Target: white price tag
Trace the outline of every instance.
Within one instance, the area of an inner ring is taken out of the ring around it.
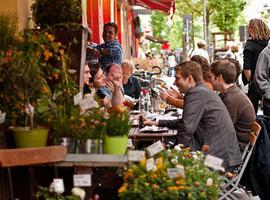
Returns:
[[[75,187],[87,187],[92,185],[91,180],[91,175],[89,174],[76,174],[74,175],[73,176],[73,182]]]
[[[133,146],[132,139],[129,138],[127,143],[127,147],[130,148],[134,147]]]
[[[96,108],[98,107],[98,103],[94,100],[91,98],[85,98],[87,99],[83,99],[79,101],[79,105],[82,110],[86,110],[92,108]]]
[[[25,105],[25,110],[26,114],[30,116],[31,117],[35,116],[34,115],[34,107],[30,104],[29,103]]]
[[[0,113],[0,124],[4,123],[6,115],[6,113]]]
[[[206,166],[215,170],[223,170],[224,168],[222,167],[223,159],[213,156],[208,154],[205,159],[204,164]]]
[[[149,158],[151,159],[147,159],[146,164],[146,171],[150,171],[154,169],[155,168],[154,159],[155,158]]]
[[[148,147],[147,146],[146,150],[150,157],[151,157],[165,149],[161,141],[158,141],[156,142]]]
[[[173,168],[169,168],[167,169],[167,173],[169,178],[184,177],[185,175],[184,171],[184,167],[182,165],[181,167]]]
[[[80,92],[73,97],[74,99],[74,105],[78,105],[80,100],[83,98],[83,94],[82,91]]]
[[[144,159],[145,157],[145,151],[133,150],[129,150],[128,153],[128,160],[131,161],[140,161]]]

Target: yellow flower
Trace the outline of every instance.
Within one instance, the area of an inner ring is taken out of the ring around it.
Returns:
[[[184,179],[178,179],[177,181],[176,179],[176,184],[179,185],[185,185],[186,183]]]
[[[178,187],[176,186],[169,186],[166,188],[170,191],[174,191],[178,190]]]
[[[140,161],[140,165],[144,167],[146,166],[146,159],[143,159]]]
[[[47,38],[48,37],[50,41],[54,41],[54,36],[50,34],[47,34]]]
[[[59,54],[64,55],[64,50],[62,49],[58,51],[61,53]]]
[[[162,168],[163,166],[163,158],[161,157],[157,159],[156,160],[156,165],[158,169]]]

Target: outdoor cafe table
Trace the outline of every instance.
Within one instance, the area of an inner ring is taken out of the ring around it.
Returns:
[[[130,138],[131,138],[134,144],[136,142],[153,141],[153,142],[156,141],[160,140],[162,141],[173,138],[176,136],[177,132],[177,130],[174,130],[170,129],[166,132],[156,133],[139,132],[139,128],[138,127],[134,127],[130,130],[129,137]]]
[[[134,144],[138,142],[154,142],[159,140],[163,141],[165,140],[169,140],[175,138],[176,134],[177,134],[177,130],[168,129],[168,131],[161,132],[159,131],[155,132],[155,131],[144,132],[140,132],[140,130],[138,126],[134,126],[136,127],[132,127],[129,133],[129,138],[133,140],[132,141]],[[154,114],[154,115],[157,120],[168,119],[177,119],[177,117],[172,116],[173,112],[171,112],[164,115],[156,114]],[[180,117],[181,117],[182,111],[180,111],[179,116]],[[137,117],[132,117],[135,118]]]

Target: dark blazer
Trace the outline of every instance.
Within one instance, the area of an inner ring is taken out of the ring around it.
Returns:
[[[225,169],[231,166],[238,166],[242,161],[235,130],[230,116],[225,106],[217,94],[213,91],[208,89],[201,83],[198,83],[195,87],[188,89],[185,95],[183,113],[182,119],[174,120],[159,120],[159,126],[165,126],[171,128],[178,129],[177,138],[179,143],[189,146],[195,150],[202,150],[203,144],[209,145],[209,149],[208,153],[223,159]]]

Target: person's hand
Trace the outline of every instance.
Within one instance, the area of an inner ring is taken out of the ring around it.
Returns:
[[[183,95],[177,90],[172,87],[169,89],[171,90],[167,90],[167,93],[171,96],[176,98],[183,99]]]
[[[106,83],[107,88],[108,87],[111,92],[114,92],[114,86],[113,82],[109,81],[107,82]]]
[[[153,121],[151,120],[147,119],[143,121],[144,126],[145,125],[152,126],[153,125],[158,126],[158,121]]]
[[[168,93],[162,91],[161,93],[160,91],[160,98],[165,101],[166,101],[167,97],[169,96]]]
[[[87,48],[87,54],[89,54],[94,57],[98,57],[97,58],[101,56],[100,52],[96,49],[94,48]]]
[[[115,87],[119,87],[120,88],[122,84],[122,75],[120,74],[114,74],[113,77],[113,81],[112,82],[114,86]]]

